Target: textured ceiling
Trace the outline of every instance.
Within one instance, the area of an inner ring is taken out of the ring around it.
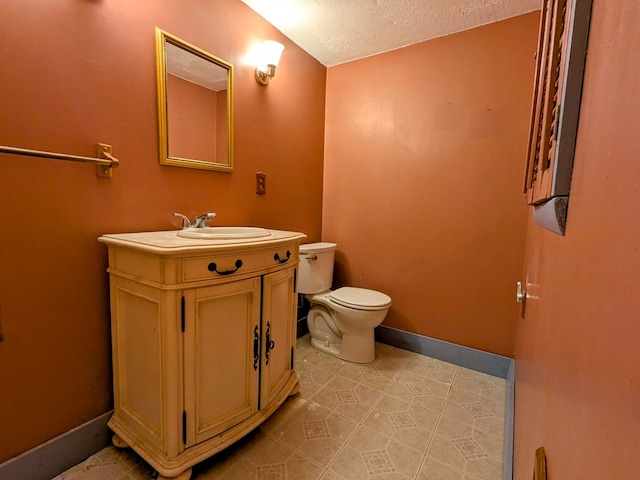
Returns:
[[[167,42],[165,45],[166,57],[166,70],[168,74],[174,75],[188,81],[214,91],[227,90],[228,70],[210,60],[198,56],[185,49],[179,47],[171,43]]]
[[[327,67],[347,62],[509,18],[540,9],[542,0],[241,0],[262,16],[303,49]]]

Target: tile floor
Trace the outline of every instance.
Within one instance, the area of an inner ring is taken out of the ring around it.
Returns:
[[[315,350],[306,336],[298,340],[296,366],[301,378],[301,393],[290,398],[267,422],[235,445],[193,468],[192,480],[313,480],[397,480],[502,480],[503,434],[506,380],[498,378],[383,344],[376,344],[376,361],[365,365],[348,363]],[[129,449],[120,450],[108,447],[52,480],[138,480],[155,478],[156,473]]]

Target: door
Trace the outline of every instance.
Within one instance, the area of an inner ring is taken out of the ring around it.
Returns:
[[[260,296],[260,277],[184,291],[185,311],[184,354],[185,371],[184,375],[185,417],[185,446],[191,446],[229,429],[247,418],[258,409],[259,356]]]
[[[292,374],[294,354],[296,318],[295,266],[263,276],[262,323],[262,353],[263,351],[261,382],[260,405],[265,407],[278,395]]]

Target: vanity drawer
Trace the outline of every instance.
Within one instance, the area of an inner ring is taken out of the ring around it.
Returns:
[[[211,255],[204,257],[185,258],[182,262],[181,269],[183,282],[209,280],[219,278],[227,278],[257,272],[274,269],[280,266],[287,266],[298,261],[298,246],[293,244],[258,252],[239,252],[223,255]]]

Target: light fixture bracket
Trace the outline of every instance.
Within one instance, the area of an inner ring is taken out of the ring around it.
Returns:
[[[256,68],[255,73],[255,77],[258,83],[265,86],[269,84],[270,79],[274,77],[276,68],[274,65],[268,65],[264,66],[260,66]]]

